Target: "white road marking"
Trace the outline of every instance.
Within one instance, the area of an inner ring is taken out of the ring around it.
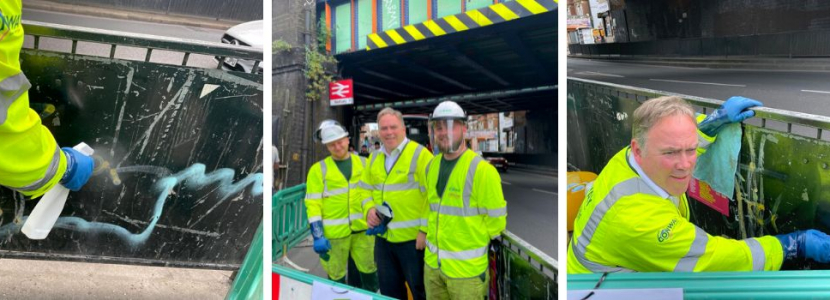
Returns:
[[[715,83],[705,82],[687,81],[675,80],[655,79],[649,79],[652,81],[666,82],[677,83],[685,83],[698,84],[711,85],[722,86],[741,87],[746,87],[746,85],[728,84]]]
[[[590,75],[604,76],[609,77],[624,78],[625,76],[613,74],[603,73],[587,71],[582,71],[584,72],[579,72],[575,74]]]
[[[508,185],[512,185],[512,183],[504,181],[502,181],[503,184]]]
[[[546,190],[536,189],[535,188],[531,190],[535,191],[548,194],[557,195],[559,195],[555,192],[547,191]]]
[[[826,94],[830,94],[830,91],[826,91],[812,90],[801,90],[802,92],[817,93]]]

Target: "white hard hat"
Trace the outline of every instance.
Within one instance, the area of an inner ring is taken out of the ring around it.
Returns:
[[[467,116],[463,109],[455,102],[451,101],[445,101],[436,106],[431,117],[433,119],[439,120],[442,119],[457,119],[466,120]]]
[[[322,121],[320,125],[314,134],[314,139],[319,142],[326,144],[348,136],[348,134],[345,129],[336,121],[330,119]]]

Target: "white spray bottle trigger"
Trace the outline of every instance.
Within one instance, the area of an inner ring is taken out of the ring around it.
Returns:
[[[56,184],[53,188],[48,191],[39,201],[25,222],[21,231],[30,239],[38,240],[45,239],[53,227],[56,221],[63,209],[69,192],[67,188],[60,184]],[[72,148],[85,155],[90,156],[94,153],[94,149],[82,142]]]

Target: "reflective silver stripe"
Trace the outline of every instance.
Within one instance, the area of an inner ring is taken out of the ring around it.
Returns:
[[[17,188],[12,189],[22,192],[34,191],[41,188],[49,182],[56,174],[59,166],[61,150],[60,148],[56,146],[56,149],[53,155],[53,157],[43,177],[37,181],[33,183],[23,187]],[[0,82],[0,87],[2,84]]]
[[[458,251],[452,251],[442,250],[427,240],[426,241],[427,246],[432,253],[437,253],[441,260],[448,259],[467,260],[472,259],[479,258],[487,254],[487,246],[470,250]]]
[[[340,219],[324,219],[323,222],[324,225],[327,226],[346,225],[349,224],[349,219],[347,218],[342,218]]]
[[[420,226],[426,227],[427,225],[428,227],[428,221],[429,220],[421,218],[423,219],[420,219]]]
[[[352,220],[358,220],[363,218],[363,214],[361,213],[354,213],[349,216],[349,218]]]
[[[372,191],[374,188],[373,186],[361,180],[361,181],[358,182],[357,186],[364,189]]]
[[[701,132],[698,132],[698,142],[699,140],[698,148],[708,149],[709,145],[710,147],[711,142],[710,142],[703,136]]]
[[[604,216],[613,205],[622,197],[629,195],[640,193],[658,196],[640,177],[635,177],[619,183],[611,189],[604,199],[599,202],[594,209],[588,221],[578,239],[574,240],[573,251],[578,261],[584,266],[593,272],[631,272],[631,270],[620,267],[612,267],[596,263],[588,260],[585,256],[587,251],[587,247],[590,243],[594,233]]]
[[[470,197],[472,192],[475,175],[477,168],[479,164],[483,159],[476,154],[470,163],[466,177],[465,187],[463,193],[464,207],[469,209],[470,205]]]
[[[416,227],[420,226],[421,222],[421,219],[413,219],[415,220],[397,222],[393,221],[388,224],[388,228],[391,229],[398,229]]]
[[[375,188],[377,189],[381,189],[386,192],[396,191],[419,190],[420,190],[420,186],[418,182],[408,182],[406,183],[394,184],[390,184],[382,185],[384,184],[376,185]]]
[[[321,166],[322,179],[323,183],[323,194],[324,198],[326,196],[328,191],[327,184],[326,176],[327,174],[327,166],[324,159],[319,162]]]
[[[305,199],[309,200],[313,200],[322,199],[323,197],[322,193],[307,193]]]
[[[427,190],[425,186],[419,186],[420,190],[422,193],[426,193]]]
[[[435,211],[443,215],[449,215],[453,216],[464,217],[480,215],[487,215],[494,218],[499,217],[506,215],[506,208],[492,209],[489,210],[485,208],[465,208],[448,206],[444,205],[440,205],[437,203],[430,203],[430,210]]]
[[[410,168],[408,176],[408,181],[410,182],[414,182],[415,180],[415,176],[417,169],[417,165],[420,154],[424,148],[419,144],[416,144],[417,146],[414,153],[411,161]]]
[[[750,238],[743,241],[749,246],[750,251],[752,255],[753,267],[753,271],[763,271],[765,268],[765,252],[763,248],[759,242],[754,238]]]
[[[693,272],[696,265],[700,257],[705,253],[706,247],[708,243],[708,234],[702,229],[696,226],[692,225],[695,229],[695,238],[689,249],[688,253],[682,258],[679,261],[674,269],[674,272]]]
[[[17,74],[6,78],[0,82],[0,125],[4,124],[8,114],[8,110],[13,103],[25,92],[32,86],[22,71]]]
[[[366,158],[361,156],[358,156],[360,160],[363,167],[365,168],[366,164]]]
[[[321,216],[313,216],[315,217],[310,217],[308,220],[309,223],[313,223],[315,222],[323,220]]]
[[[369,198],[364,199],[361,204],[362,207],[366,205],[366,204],[371,202],[373,201],[373,197],[367,197]]]
[[[327,197],[331,197],[339,195],[348,193],[349,192],[349,188],[345,187],[347,188],[342,188],[326,191],[324,192],[324,196]]]

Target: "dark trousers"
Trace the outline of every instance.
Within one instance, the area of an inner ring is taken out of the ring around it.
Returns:
[[[414,300],[422,300],[426,299],[424,287],[424,275],[423,271],[424,261],[424,250],[416,250],[414,241],[398,243],[392,243],[387,241],[383,238],[377,236],[375,246],[375,259],[378,271],[379,287],[382,295],[393,297],[399,299],[407,299],[407,292],[404,282],[408,283],[412,293]]]

